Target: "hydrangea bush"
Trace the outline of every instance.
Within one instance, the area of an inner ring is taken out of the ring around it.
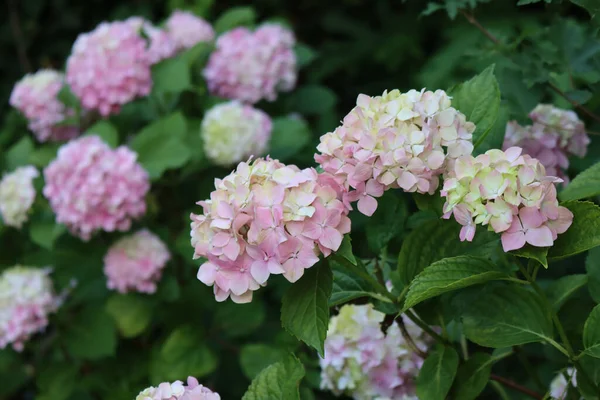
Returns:
[[[600,170],[597,129],[598,40],[581,15],[576,22],[557,22],[556,35],[529,53],[547,56],[534,75],[521,48],[529,42],[512,31],[490,30],[472,14],[477,1],[440,1],[405,7],[411,22],[385,21],[382,36],[346,15],[352,1],[322,17],[333,33],[312,47],[303,41],[314,27],[287,14],[269,15],[275,7],[227,7],[225,3],[192,7],[173,0],[160,18],[125,13],[86,28],[70,44],[64,67],[27,73],[16,83],[8,100],[20,129],[16,135],[0,129],[0,399],[85,400],[354,399],[358,400],[599,399],[600,391]],[[451,26],[458,15],[464,18],[458,47],[441,48],[425,63],[423,51],[402,52],[404,37],[419,41],[408,27],[416,21],[427,26]],[[381,56],[400,52],[412,65],[399,80],[383,78],[394,67]],[[355,51],[383,69],[357,73]],[[588,44],[556,52],[569,31]],[[376,2],[379,19],[397,13],[382,2]],[[450,15],[428,23],[429,15],[444,8]],[[556,54],[570,61],[564,72]]]

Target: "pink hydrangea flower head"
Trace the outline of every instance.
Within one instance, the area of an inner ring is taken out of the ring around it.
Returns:
[[[146,42],[132,23],[125,21],[119,21],[110,23],[101,23],[94,31],[79,35],[73,46],[72,52],[67,61],[66,72],[66,79],[73,92],[80,100],[83,107],[89,110],[97,110],[103,117],[119,112],[122,105],[130,102],[136,98],[145,96],[150,93],[152,85],[151,70],[151,60],[146,49]]]
[[[148,174],[137,162],[137,154],[123,145],[113,150],[97,136],[86,136],[63,145],[58,152],[57,158],[44,169],[45,185],[43,191],[56,215],[57,222],[64,224],[76,235],[85,240],[89,240],[92,234],[100,229],[109,232],[117,230],[122,231],[129,230],[132,220],[141,217],[146,212],[145,196],[150,187]]]
[[[358,201],[358,210],[369,217],[377,208],[377,198],[390,188],[400,188],[404,191],[433,194],[439,184],[439,177],[447,166],[452,165],[454,159],[471,153],[473,149],[472,134],[476,125],[466,121],[465,116],[451,106],[451,100],[442,89],[434,92],[411,90],[405,94],[396,89],[373,98],[362,94],[358,96],[356,107],[344,118],[341,126],[322,136],[315,159],[326,172],[340,178],[348,192],[348,201]]]
[[[155,64],[176,54],[177,50],[176,44],[169,34],[165,31],[156,27],[150,22],[141,17],[131,17],[126,21],[140,34],[144,34],[149,42],[146,46],[147,56],[151,64]]]
[[[66,108],[62,102],[57,97],[64,84],[64,75],[56,70],[44,69],[33,74],[29,74],[16,83],[10,97],[10,104],[21,112],[28,120],[28,126],[40,142],[68,140],[77,136],[79,132],[78,127],[60,124],[68,117],[73,114],[73,110]]]
[[[217,301],[223,301],[230,296],[235,303],[251,302],[253,291],[266,284],[270,274],[281,274],[291,282],[298,281],[306,269],[311,267],[319,261],[319,254],[326,256],[340,247],[344,235],[350,231],[350,220],[347,216],[349,209],[343,202],[344,188],[329,174],[319,174],[312,168],[301,170],[294,165],[287,166],[276,160],[259,158],[250,162],[241,162],[231,174],[215,181],[215,189],[207,200],[198,202],[204,212],[191,215],[191,243],[194,248],[194,258],[204,257],[208,259],[198,270],[198,279],[213,288]]]
[[[158,387],[150,387],[145,389],[138,394],[135,400],[220,400],[221,398],[219,394],[198,383],[196,379],[192,377],[188,377],[187,381],[187,385],[180,381],[176,381],[172,383],[164,382],[158,385]]]
[[[212,42],[215,37],[215,33],[209,22],[189,12],[179,10],[175,10],[170,16],[166,22],[165,29],[172,41],[175,43],[176,51],[184,50],[192,47],[199,43],[208,42]]]
[[[206,155],[215,163],[222,166],[230,166],[252,156],[261,156],[265,152],[271,135],[272,125],[270,117],[264,112],[249,105],[244,105],[236,100],[216,105],[206,112],[201,127],[201,134]]]
[[[32,181],[39,176],[38,170],[32,166],[19,167],[11,173],[4,176],[0,182],[0,213],[5,225],[14,227],[20,229],[28,219],[28,213],[35,200],[36,192]]]
[[[339,314],[331,318],[325,345],[325,357],[320,359],[321,373],[321,388],[329,390],[338,396],[342,394],[357,399],[392,399],[417,400],[415,389],[415,379],[422,365],[423,361],[404,340],[397,322],[393,323],[384,335],[380,327],[384,319],[384,314],[375,310],[371,304],[365,305],[345,305],[341,307]],[[409,320],[402,316],[404,325],[415,345],[425,352],[431,342],[421,329]]]
[[[211,93],[226,98],[239,100],[243,102],[253,104],[263,99],[274,101],[279,91],[285,92],[294,89],[297,77],[296,58],[293,49],[295,38],[292,32],[277,24],[264,24],[254,31],[242,27],[236,28],[223,34],[217,39],[215,51],[211,55],[207,65],[203,73]]]
[[[552,381],[550,385],[550,391],[549,393],[552,399],[566,399],[567,393],[569,386],[569,382],[573,387],[577,387],[576,371],[573,367],[568,367],[565,371],[561,371]]]
[[[116,242],[108,251],[104,258],[104,272],[107,277],[107,287],[122,293],[133,291],[144,293],[154,293],[156,289],[156,284],[162,276],[162,271],[171,257],[168,248],[158,237],[146,229],[125,237]]]
[[[17,266],[4,270],[0,276],[0,349],[4,349],[10,344],[17,351],[22,351],[25,343],[33,335],[44,330],[48,324],[48,315],[56,311],[62,302],[62,298],[54,293],[52,281],[49,276],[50,270],[20,266]]]
[[[563,181],[559,178],[547,175],[544,167],[540,161],[522,153],[522,148],[512,147],[503,151],[494,149],[476,157],[468,155],[459,158],[448,172],[441,193],[447,199],[444,208],[445,218],[453,216],[462,227],[459,239],[471,241],[475,235],[476,225],[488,225],[489,229],[500,234],[504,252],[521,248],[527,243],[533,246],[542,247],[552,246],[558,235],[564,233],[572,223],[573,215],[568,209],[558,205],[555,184]]]

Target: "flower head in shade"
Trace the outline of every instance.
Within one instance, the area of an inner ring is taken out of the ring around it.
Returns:
[[[272,125],[270,117],[262,111],[236,101],[232,101],[225,103],[219,104],[210,109],[203,118],[201,129],[201,134],[204,144],[205,153],[214,163],[224,166],[229,166],[246,159],[250,156],[261,156],[265,151],[271,135]]]
[[[343,189],[335,179],[327,174],[319,174],[312,168],[301,170],[294,165],[287,166],[276,160],[260,158],[248,163],[243,162],[238,165],[236,170],[222,180],[215,180],[215,189],[208,200],[197,202],[203,209],[203,214],[191,214],[191,242],[194,249],[194,258],[204,257],[208,259],[198,270],[198,279],[209,286],[213,286],[217,301],[223,301],[230,296],[235,303],[251,302],[253,291],[266,284],[270,274],[282,274],[291,282],[297,281],[307,269],[318,263],[320,253],[326,256],[340,247],[344,234],[350,232],[350,221],[347,215],[348,209],[342,201]]]
[[[20,229],[24,223],[28,220],[28,213],[35,200],[36,192],[32,181],[39,176],[38,170],[32,166],[19,167],[11,173],[4,176],[0,182],[0,213],[5,225],[14,227]]]
[[[182,381],[176,381],[172,383],[166,382],[162,383],[157,387],[150,387],[140,392],[134,400],[220,400],[221,398],[219,394],[212,391],[206,387],[200,385],[196,379],[192,377],[188,377],[186,386]]]
[[[551,105],[539,104],[529,115],[534,124],[526,126],[519,125],[516,121],[512,121],[507,124],[505,139],[503,149],[515,146],[522,147],[525,154],[538,159],[544,166],[549,175],[558,177],[568,182],[567,170],[569,165],[568,157],[572,155],[584,158],[590,140],[585,130],[584,124],[573,111],[560,109]]]
[[[290,91],[295,85],[297,76],[296,59],[293,49],[295,39],[292,32],[276,24],[264,24],[253,32],[243,27],[236,28],[221,35],[216,41],[216,49],[211,55],[208,63],[203,73],[211,93],[226,98],[239,100],[243,102],[253,104],[263,99],[274,101],[277,97],[277,91]]]
[[[66,79],[72,91],[80,100],[83,107],[89,110],[97,110],[103,117],[120,111],[121,106],[135,99],[149,94],[152,86],[151,69],[151,60],[146,50],[146,42],[132,23],[125,21],[119,21],[110,23],[103,22],[92,32],[81,34],[76,40],[73,46],[72,52],[67,61],[66,72]]]
[[[109,232],[117,230],[126,232],[130,227],[131,221],[142,216],[146,212],[145,196],[150,187],[148,174],[136,161],[138,155],[123,145],[113,150],[97,136],[86,136],[63,145],[58,152],[57,158],[48,165],[44,171],[45,183],[43,194],[49,201],[58,222],[66,225],[72,233],[85,240],[89,240],[92,234],[100,229]]]
[[[64,84],[64,75],[60,72],[48,69],[44,69],[33,74],[29,74],[16,83],[10,97],[10,104],[17,109],[27,118],[29,127],[40,142],[67,140],[76,137],[79,133],[78,127],[60,124],[74,112],[66,108],[63,103],[59,101],[58,95]]]
[[[156,289],[156,284],[161,278],[163,269],[170,258],[170,254],[165,244],[155,235],[149,231],[144,229],[134,234],[124,237],[111,246],[104,258],[104,272],[107,277],[107,285],[109,289],[113,289],[123,293],[134,291],[145,293],[154,293]]]
[[[476,125],[466,121],[465,116],[451,106],[451,100],[442,89],[435,92],[410,90],[407,94],[394,90],[375,97],[359,94],[356,107],[345,117],[341,126],[322,136],[315,159],[325,171],[341,179],[349,191],[348,201],[358,201],[358,210],[369,217],[377,208],[377,199],[389,188],[400,188],[404,191],[433,194],[439,184],[439,177],[447,165],[451,165],[457,157],[472,154],[472,134]]]
[[[213,41],[215,37],[215,33],[210,23],[199,17],[189,12],[176,10],[170,16],[166,22],[165,29],[171,39],[175,45],[177,51],[185,50],[194,46],[199,43]]]
[[[167,32],[154,26],[151,22],[137,16],[135,17],[130,17],[127,21],[138,33],[146,36],[148,41],[146,48],[147,52],[147,56],[151,64],[155,64],[163,60],[174,56],[177,50],[175,43]]]
[[[380,327],[384,319],[384,314],[373,309],[371,304],[365,305],[343,305],[338,315],[331,318],[325,344],[325,357],[320,359],[321,373],[321,388],[330,390],[336,395],[346,395],[358,400],[393,399],[416,400],[415,387],[415,379],[422,365],[423,361],[407,343],[402,335],[397,322],[393,323],[384,335]],[[429,341],[422,330],[408,319],[402,317],[402,321],[409,335],[417,347],[423,351],[427,350]]]
[[[513,147],[503,151],[494,149],[476,157],[466,156],[457,159],[445,180],[441,194],[447,198],[444,207],[445,218],[454,217],[463,227],[460,233],[460,239],[469,241],[473,239],[477,225],[488,225],[490,230],[500,234],[504,251],[519,249],[527,243],[539,247],[551,246],[558,235],[564,233],[572,223],[573,215],[567,208],[558,205],[555,183],[561,183],[561,179],[546,175],[544,166],[537,160],[526,154],[522,155],[522,148]]]
[[[550,391],[549,393],[552,399],[562,400],[567,398],[567,393],[569,386],[569,382],[573,387],[577,387],[576,372],[577,371],[573,368],[570,367],[558,374],[552,381],[550,385]]]
[[[62,298],[54,293],[52,282],[49,276],[50,270],[20,266],[17,266],[4,270],[0,276],[0,350],[11,344],[14,349],[18,351],[22,350],[26,341],[34,334],[43,331],[48,324],[48,315],[56,310],[62,302]]]

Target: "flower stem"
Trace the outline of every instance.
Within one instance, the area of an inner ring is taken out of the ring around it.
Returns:
[[[427,333],[437,341],[442,344],[446,345],[450,345],[450,343],[436,332],[433,329],[410,310],[407,310],[405,313],[406,316],[424,331]]]
[[[534,399],[543,400],[543,395],[540,394],[509,379],[493,374],[490,375],[490,380],[498,382],[505,386],[515,390],[524,394]]]

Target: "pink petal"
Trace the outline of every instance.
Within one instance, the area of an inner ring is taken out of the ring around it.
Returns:
[[[470,242],[473,240],[475,232],[476,232],[476,227],[473,225],[465,225],[467,226],[463,226],[460,232],[459,236],[461,241],[465,241],[466,240]]]
[[[519,216],[523,225],[524,229],[530,229],[539,227],[543,224],[544,218],[538,208],[534,207],[523,207],[519,212]]]
[[[551,229],[544,225],[542,227],[527,230],[525,234],[525,238],[527,242],[534,246],[539,247],[547,247],[552,246],[553,242],[552,234]]]
[[[325,247],[334,251],[338,250],[341,244],[343,239],[343,235],[337,230],[331,227],[325,227],[323,235],[318,242]]]
[[[268,265],[262,260],[256,260],[252,265],[250,269],[252,277],[260,284],[262,284],[268,280],[270,274],[268,269]]]
[[[513,233],[505,232],[501,235],[501,239],[503,250],[506,252],[513,250],[518,249],[524,246],[526,242],[525,235],[523,232],[515,232]]]
[[[400,175],[400,176],[397,181],[398,184],[401,188],[405,190],[409,190],[417,183],[417,179],[416,178],[412,173],[405,171]]]
[[[370,196],[365,196],[361,197],[357,204],[358,210],[362,213],[367,216],[372,216],[375,211],[376,211],[377,207],[377,200]]]
[[[214,284],[217,275],[218,267],[210,262],[205,262],[199,269],[197,275],[197,279],[209,286]]]

